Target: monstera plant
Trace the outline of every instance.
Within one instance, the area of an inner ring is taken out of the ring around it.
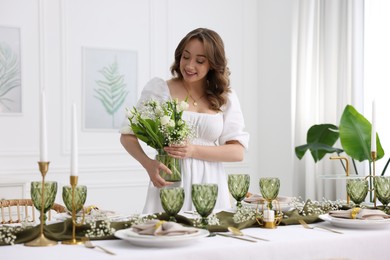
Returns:
[[[320,161],[327,153],[336,153],[340,155],[343,152],[354,160],[361,162],[367,160],[370,162],[372,161],[371,152],[371,129],[373,125],[351,105],[347,105],[345,108],[341,117],[339,126],[331,124],[324,124],[314,125],[307,131],[307,144],[302,145],[295,147],[296,156],[301,160],[308,149],[309,150],[315,162]],[[384,151],[381,145],[378,133],[376,136],[377,156],[377,160],[381,159],[384,155]],[[335,143],[340,139],[341,148],[334,147]],[[389,163],[390,158],[383,170],[382,174],[383,176]]]

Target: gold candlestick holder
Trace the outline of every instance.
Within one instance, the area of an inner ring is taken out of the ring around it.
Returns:
[[[259,203],[257,204],[256,213],[256,220],[259,225],[264,228],[271,229],[275,229],[280,223],[283,217],[283,213],[282,213],[279,201],[276,199],[268,202],[268,204],[266,208],[266,210],[271,210],[274,212],[274,216],[272,221],[269,221],[268,217],[269,216],[265,217],[264,212],[265,212],[264,207],[264,203]],[[276,206],[276,210],[273,210],[271,206],[268,205],[271,205],[275,202]],[[259,205],[261,205],[261,209],[259,211]]]
[[[375,167],[375,163],[376,161],[377,155],[376,151],[371,151],[371,154],[373,165],[372,175],[370,176],[371,180],[371,184],[372,183],[375,181],[375,171],[376,171]],[[376,193],[374,188],[372,186],[374,185],[371,185],[370,193],[371,192],[373,192],[373,196],[374,208],[376,208]]]
[[[42,191],[41,197],[42,199],[40,219],[40,233],[38,237],[31,241],[24,244],[26,246],[33,246],[37,247],[42,246],[50,246],[57,245],[58,243],[45,237],[44,232],[44,217],[45,197],[45,177],[48,171],[49,165],[50,162],[38,162],[40,171],[42,176]]]
[[[76,218],[76,214],[75,195],[75,191],[78,181],[78,176],[72,176],[74,175],[70,176],[70,183],[72,191],[72,239],[70,240],[63,241],[62,244],[69,245],[75,245],[82,244],[85,242],[79,239],[76,239],[76,227],[81,226],[82,226],[85,220],[85,212],[83,207],[82,212],[82,219],[80,223],[77,223]]]

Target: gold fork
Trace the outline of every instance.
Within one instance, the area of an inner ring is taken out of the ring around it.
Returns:
[[[299,219],[301,220],[298,220],[301,225],[305,228],[310,229],[319,228],[332,232],[340,234],[344,234],[342,232],[331,229],[326,227],[318,226],[309,226],[303,219]]]
[[[105,252],[112,255],[115,255],[115,253],[103,247],[98,245],[94,245],[91,241],[85,238],[82,238],[83,243],[84,241],[84,246],[87,248],[93,249],[95,248],[99,248]]]

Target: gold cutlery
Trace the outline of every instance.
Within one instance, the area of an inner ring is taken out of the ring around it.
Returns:
[[[250,242],[258,242],[255,240],[245,238],[232,235],[221,233],[215,233],[218,235],[231,238],[238,239]]]
[[[95,249],[93,248],[98,248],[109,254],[114,255],[115,255],[115,253],[101,246],[96,245],[92,244],[92,242],[88,240],[83,240],[84,244],[86,248]]]
[[[301,220],[298,220],[301,225],[305,228],[310,229],[319,228],[332,232],[340,234],[344,234],[342,232],[331,229],[326,227],[318,226],[309,226],[304,220],[300,219]]]
[[[238,228],[232,227],[228,227],[228,230],[234,234],[234,235],[239,236],[245,236],[259,240],[265,241],[269,241],[270,240],[266,239],[250,235],[245,234],[240,230]]]

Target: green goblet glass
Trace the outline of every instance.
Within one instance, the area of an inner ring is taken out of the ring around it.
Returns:
[[[249,189],[250,179],[250,175],[248,174],[229,174],[228,177],[228,185],[229,191],[233,197],[236,201],[236,207],[238,208],[242,207],[242,203],[241,202],[245,197]]]
[[[278,195],[280,187],[280,182],[279,178],[273,177],[263,177],[265,178],[260,178],[259,184],[261,193],[264,199],[267,200],[268,204],[268,206],[267,204],[268,209],[272,209],[272,201],[276,199]]]
[[[374,179],[374,188],[376,196],[381,203],[382,203],[384,207],[384,211],[387,213],[389,210],[388,205],[390,202],[390,177],[386,176],[375,176]]]
[[[40,216],[40,220],[43,217],[43,222],[45,223],[47,218],[46,215],[47,211],[53,206],[56,196],[57,192],[57,182],[56,182],[50,181],[52,182],[45,182],[44,185],[44,194],[43,211],[43,215],[44,216]],[[31,198],[35,208],[41,212],[42,208],[42,182],[40,181],[34,181],[32,182],[31,183],[31,190],[30,188]]]
[[[75,211],[76,213],[80,211],[83,207],[85,203],[87,195],[87,187],[83,185],[76,185],[74,191],[74,203]],[[62,197],[65,205],[69,212],[72,212],[73,208],[72,201],[72,186],[68,185],[63,187]]]
[[[192,191],[191,193],[192,197],[192,201],[198,213],[201,217],[201,222],[200,227],[207,228],[208,222],[207,218],[212,212],[215,206],[217,198],[218,192],[218,188],[217,184],[192,184]]]
[[[160,197],[162,206],[164,210],[168,215],[169,217],[169,221],[177,222],[176,217],[175,217],[179,212],[183,206],[184,200],[185,195],[184,190],[182,187],[177,187],[173,188],[161,188],[160,191]]]
[[[368,191],[368,181],[364,178],[355,178],[353,179],[347,179],[346,188],[347,190],[347,194],[350,198],[356,205],[358,207],[360,207],[360,205],[365,199],[367,195]]]

